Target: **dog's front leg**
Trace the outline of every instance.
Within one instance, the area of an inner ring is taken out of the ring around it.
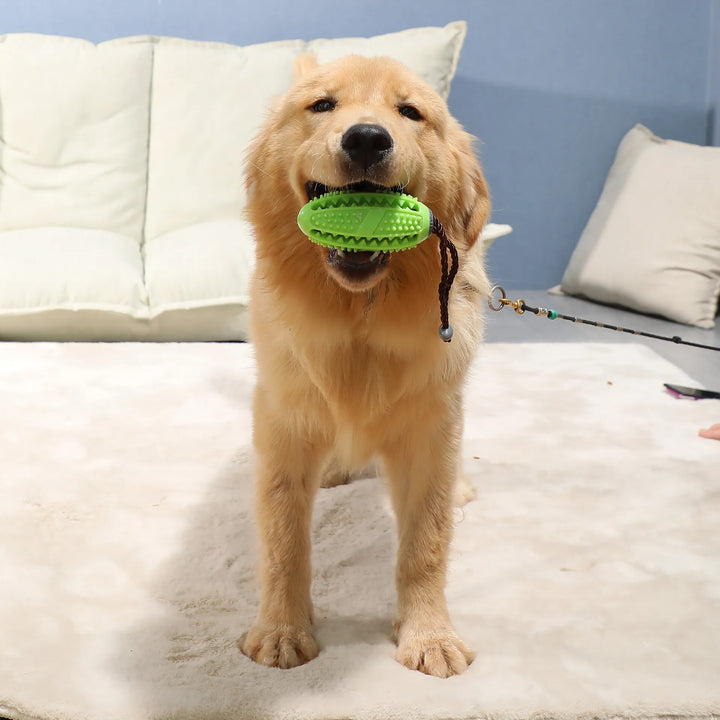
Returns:
[[[318,487],[323,455],[319,446],[294,432],[287,418],[270,418],[260,409],[256,397],[255,429],[256,463],[256,516],[260,537],[261,589],[260,607],[256,621],[241,643],[242,652],[258,663],[274,667],[291,668],[306,663],[318,655],[318,647],[312,633],[313,611],[310,592],[311,578],[311,549],[310,530],[313,501]]]
[[[446,427],[435,426],[415,437],[405,437],[388,450],[384,458],[398,523],[399,545],[396,578],[398,601],[395,636],[398,647],[396,658],[403,665],[435,676],[446,677],[463,672],[473,660],[474,654],[457,635],[450,621],[444,593],[448,552],[452,531],[452,509],[453,485],[457,472],[459,438],[456,424],[449,421]]]

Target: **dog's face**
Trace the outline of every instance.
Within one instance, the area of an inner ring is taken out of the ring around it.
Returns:
[[[283,100],[250,157],[248,186],[251,202],[268,176],[285,176],[295,202],[295,212],[309,200],[330,190],[343,189],[370,191],[389,190],[407,192],[428,205],[444,224],[462,222],[461,233],[470,245],[481,228],[487,214],[488,202],[482,175],[465,135],[449,114],[444,102],[433,90],[402,65],[386,58],[369,59],[353,56],[320,67],[308,56],[297,63],[295,85]],[[396,259],[391,253],[351,252],[313,247],[329,275],[344,288],[351,291],[369,290],[389,274]]]

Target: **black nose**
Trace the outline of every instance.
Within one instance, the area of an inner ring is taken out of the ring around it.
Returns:
[[[389,154],[393,147],[393,139],[387,130],[381,126],[372,124],[357,124],[350,127],[344,134],[341,141],[341,147],[350,159],[351,163],[365,170],[380,162]]]

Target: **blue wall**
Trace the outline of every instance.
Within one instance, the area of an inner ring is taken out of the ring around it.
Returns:
[[[720,0],[712,0],[710,27],[710,41],[708,71],[707,97],[708,113],[708,144],[720,145]]]
[[[468,130],[481,139],[480,151],[493,195],[493,220],[512,224],[516,232],[496,243],[489,255],[491,275],[508,287],[540,288],[557,283],[599,194],[619,140],[638,121],[660,135],[697,143],[720,142],[720,0],[436,0],[329,0],[264,2],[225,0],[0,0],[0,32],[38,32],[79,36],[96,42],[115,37],[147,33],[226,41],[241,44],[280,39],[371,35],[414,26],[441,24],[457,19],[467,19],[469,32],[450,98],[451,108]]]

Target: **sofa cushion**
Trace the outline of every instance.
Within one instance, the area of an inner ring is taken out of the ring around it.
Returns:
[[[136,239],[120,234],[96,229],[61,227],[38,227],[0,232],[0,320],[1,336],[26,339],[69,340],[114,339],[115,333],[122,329],[125,319],[147,319],[147,300],[141,257]],[[89,326],[86,321],[87,312],[100,313],[112,322],[112,331],[103,333],[102,325]]]
[[[626,134],[620,145],[600,198],[577,245],[563,278],[561,288],[563,292],[660,316],[679,322],[706,328],[713,328],[720,292],[720,148],[699,146],[660,138],[639,124]]]
[[[144,220],[152,48],[147,42],[116,40],[95,45],[84,40],[40,35],[19,34],[0,37],[0,99],[2,103],[2,182],[0,198],[0,230],[54,226],[85,228],[121,234],[141,243]]]
[[[212,318],[208,313],[190,313],[185,311],[218,308],[218,328],[209,333],[217,333],[217,339],[235,339],[234,333],[241,330],[243,338],[247,336],[245,313],[248,303],[248,289],[250,276],[254,262],[254,247],[248,240],[253,232],[246,220],[229,219],[204,222],[174,230],[145,242],[145,272],[152,318],[171,315],[185,316],[188,324],[184,336],[209,339],[207,322]],[[203,321],[203,326],[190,331],[194,319]],[[163,317],[165,326],[169,317]],[[238,320],[231,320],[234,313]]]
[[[348,54],[357,54],[370,57],[387,56],[397,58],[438,92],[443,99],[448,99],[451,82],[455,74],[467,29],[466,23],[458,20],[443,27],[432,27],[414,28],[394,33],[368,38],[321,39],[309,42],[307,49],[316,55],[320,63],[327,63]]]
[[[245,148],[265,117],[272,98],[286,90],[291,83],[294,58],[302,52],[304,45],[301,41],[274,43],[246,47],[159,37],[155,42],[152,96],[152,109],[149,157],[146,238],[151,239],[180,228],[218,219],[242,219],[245,202],[243,165]]]

